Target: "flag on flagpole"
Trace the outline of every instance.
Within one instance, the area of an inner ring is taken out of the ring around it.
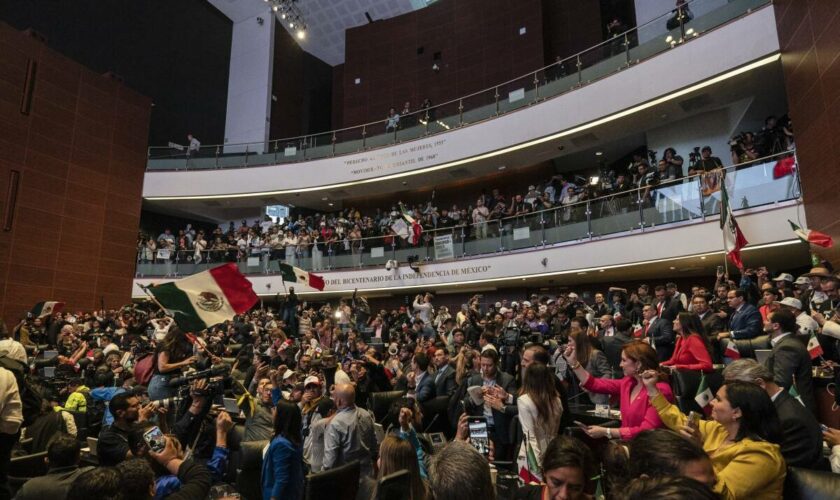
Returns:
[[[733,215],[729,202],[725,181],[721,186],[721,207],[720,226],[723,233],[724,248],[729,259],[738,269],[743,270],[743,264],[740,255],[741,249],[746,246],[748,242],[741,231]]]
[[[286,264],[281,263],[279,266],[281,276],[284,282],[302,284],[321,291],[324,289],[325,285],[323,278],[319,275],[313,274],[296,267]]]
[[[711,408],[711,400],[715,398],[707,382],[705,373],[701,373],[701,377],[698,388],[696,393],[695,400],[699,407],[703,410],[706,415],[710,414]]]
[[[805,406],[805,404],[800,395],[796,387],[795,381],[789,389],[789,395],[798,401],[804,406]]]
[[[533,449],[526,435],[525,443],[526,445],[524,463],[520,463],[519,477],[523,480],[525,484],[540,484],[542,481],[540,475],[540,466]]]
[[[249,310],[259,300],[250,283],[239,271],[235,263],[229,263],[200,273],[165,284],[149,286],[147,289],[162,307],[168,310],[178,325],[185,331],[197,332],[230,319]]]
[[[53,314],[61,311],[65,304],[64,302],[50,301],[46,301],[35,304],[29,313],[36,318],[42,318]]]
[[[818,231],[806,229],[799,226],[789,219],[788,221],[792,229],[798,238],[807,243],[826,248],[831,248],[833,245],[833,239],[828,235]]]
[[[736,343],[731,339],[729,339],[725,349],[724,356],[734,360],[735,359],[740,359],[741,355]]]
[[[820,344],[818,339],[812,331],[807,345],[807,349],[809,353],[812,360],[817,358],[823,356],[824,352]]]
[[[409,234],[409,238],[412,245],[417,245],[420,241],[420,237],[422,233],[422,227],[416,219],[412,216],[410,214],[403,204],[399,203],[400,210],[403,217],[410,226]]]

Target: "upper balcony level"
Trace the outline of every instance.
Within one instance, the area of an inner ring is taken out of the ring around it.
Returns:
[[[665,25],[675,14],[670,12],[617,38],[515,80],[401,118],[401,127],[386,131],[385,121],[314,135],[256,144],[203,147],[197,156],[187,159],[184,151],[151,148],[143,198],[153,201],[229,198],[255,199],[343,188],[423,174],[432,174],[468,164],[479,171],[507,161],[525,162],[562,148],[567,153],[579,148],[576,140],[597,127],[638,127],[622,120],[643,117],[656,107],[681,98],[687,98],[711,86],[720,85],[777,60],[779,48],[774,15],[768,0],[695,0],[689,4],[694,18],[668,31]]]

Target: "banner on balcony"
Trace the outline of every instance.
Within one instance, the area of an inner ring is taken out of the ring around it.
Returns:
[[[370,249],[370,257],[373,258],[380,258],[384,257],[384,247],[374,247]]]
[[[156,258],[162,260],[166,260],[170,259],[171,255],[171,253],[170,249],[159,249],[158,251],[157,249],[157,254]]]
[[[434,240],[435,254],[436,260],[450,259],[454,258],[453,239],[453,235],[451,234],[436,236]]]
[[[513,240],[524,240],[530,238],[530,230],[528,226],[524,226],[526,227],[514,228],[513,233]]]

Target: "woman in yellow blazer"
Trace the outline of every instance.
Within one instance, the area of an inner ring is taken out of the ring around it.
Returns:
[[[764,390],[753,384],[742,382],[730,382],[720,388],[712,402],[711,421],[701,420],[689,425],[688,419],[660,393],[656,386],[658,372],[650,370],[641,374],[652,405],[666,426],[701,445],[710,457],[716,476],[714,491],[724,499],[775,500],[782,498],[786,466],[779,447],[776,443],[780,441],[782,430],[774,404]]]

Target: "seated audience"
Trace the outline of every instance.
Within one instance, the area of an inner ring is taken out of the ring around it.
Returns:
[[[72,436],[62,433],[54,434],[47,447],[47,455],[46,459],[49,469],[46,475],[32,478],[25,483],[17,493],[15,500],[36,500],[57,498],[58,499],[66,497],[72,483],[79,476],[95,468],[90,466],[79,467],[80,452],[81,448],[80,443]]]

